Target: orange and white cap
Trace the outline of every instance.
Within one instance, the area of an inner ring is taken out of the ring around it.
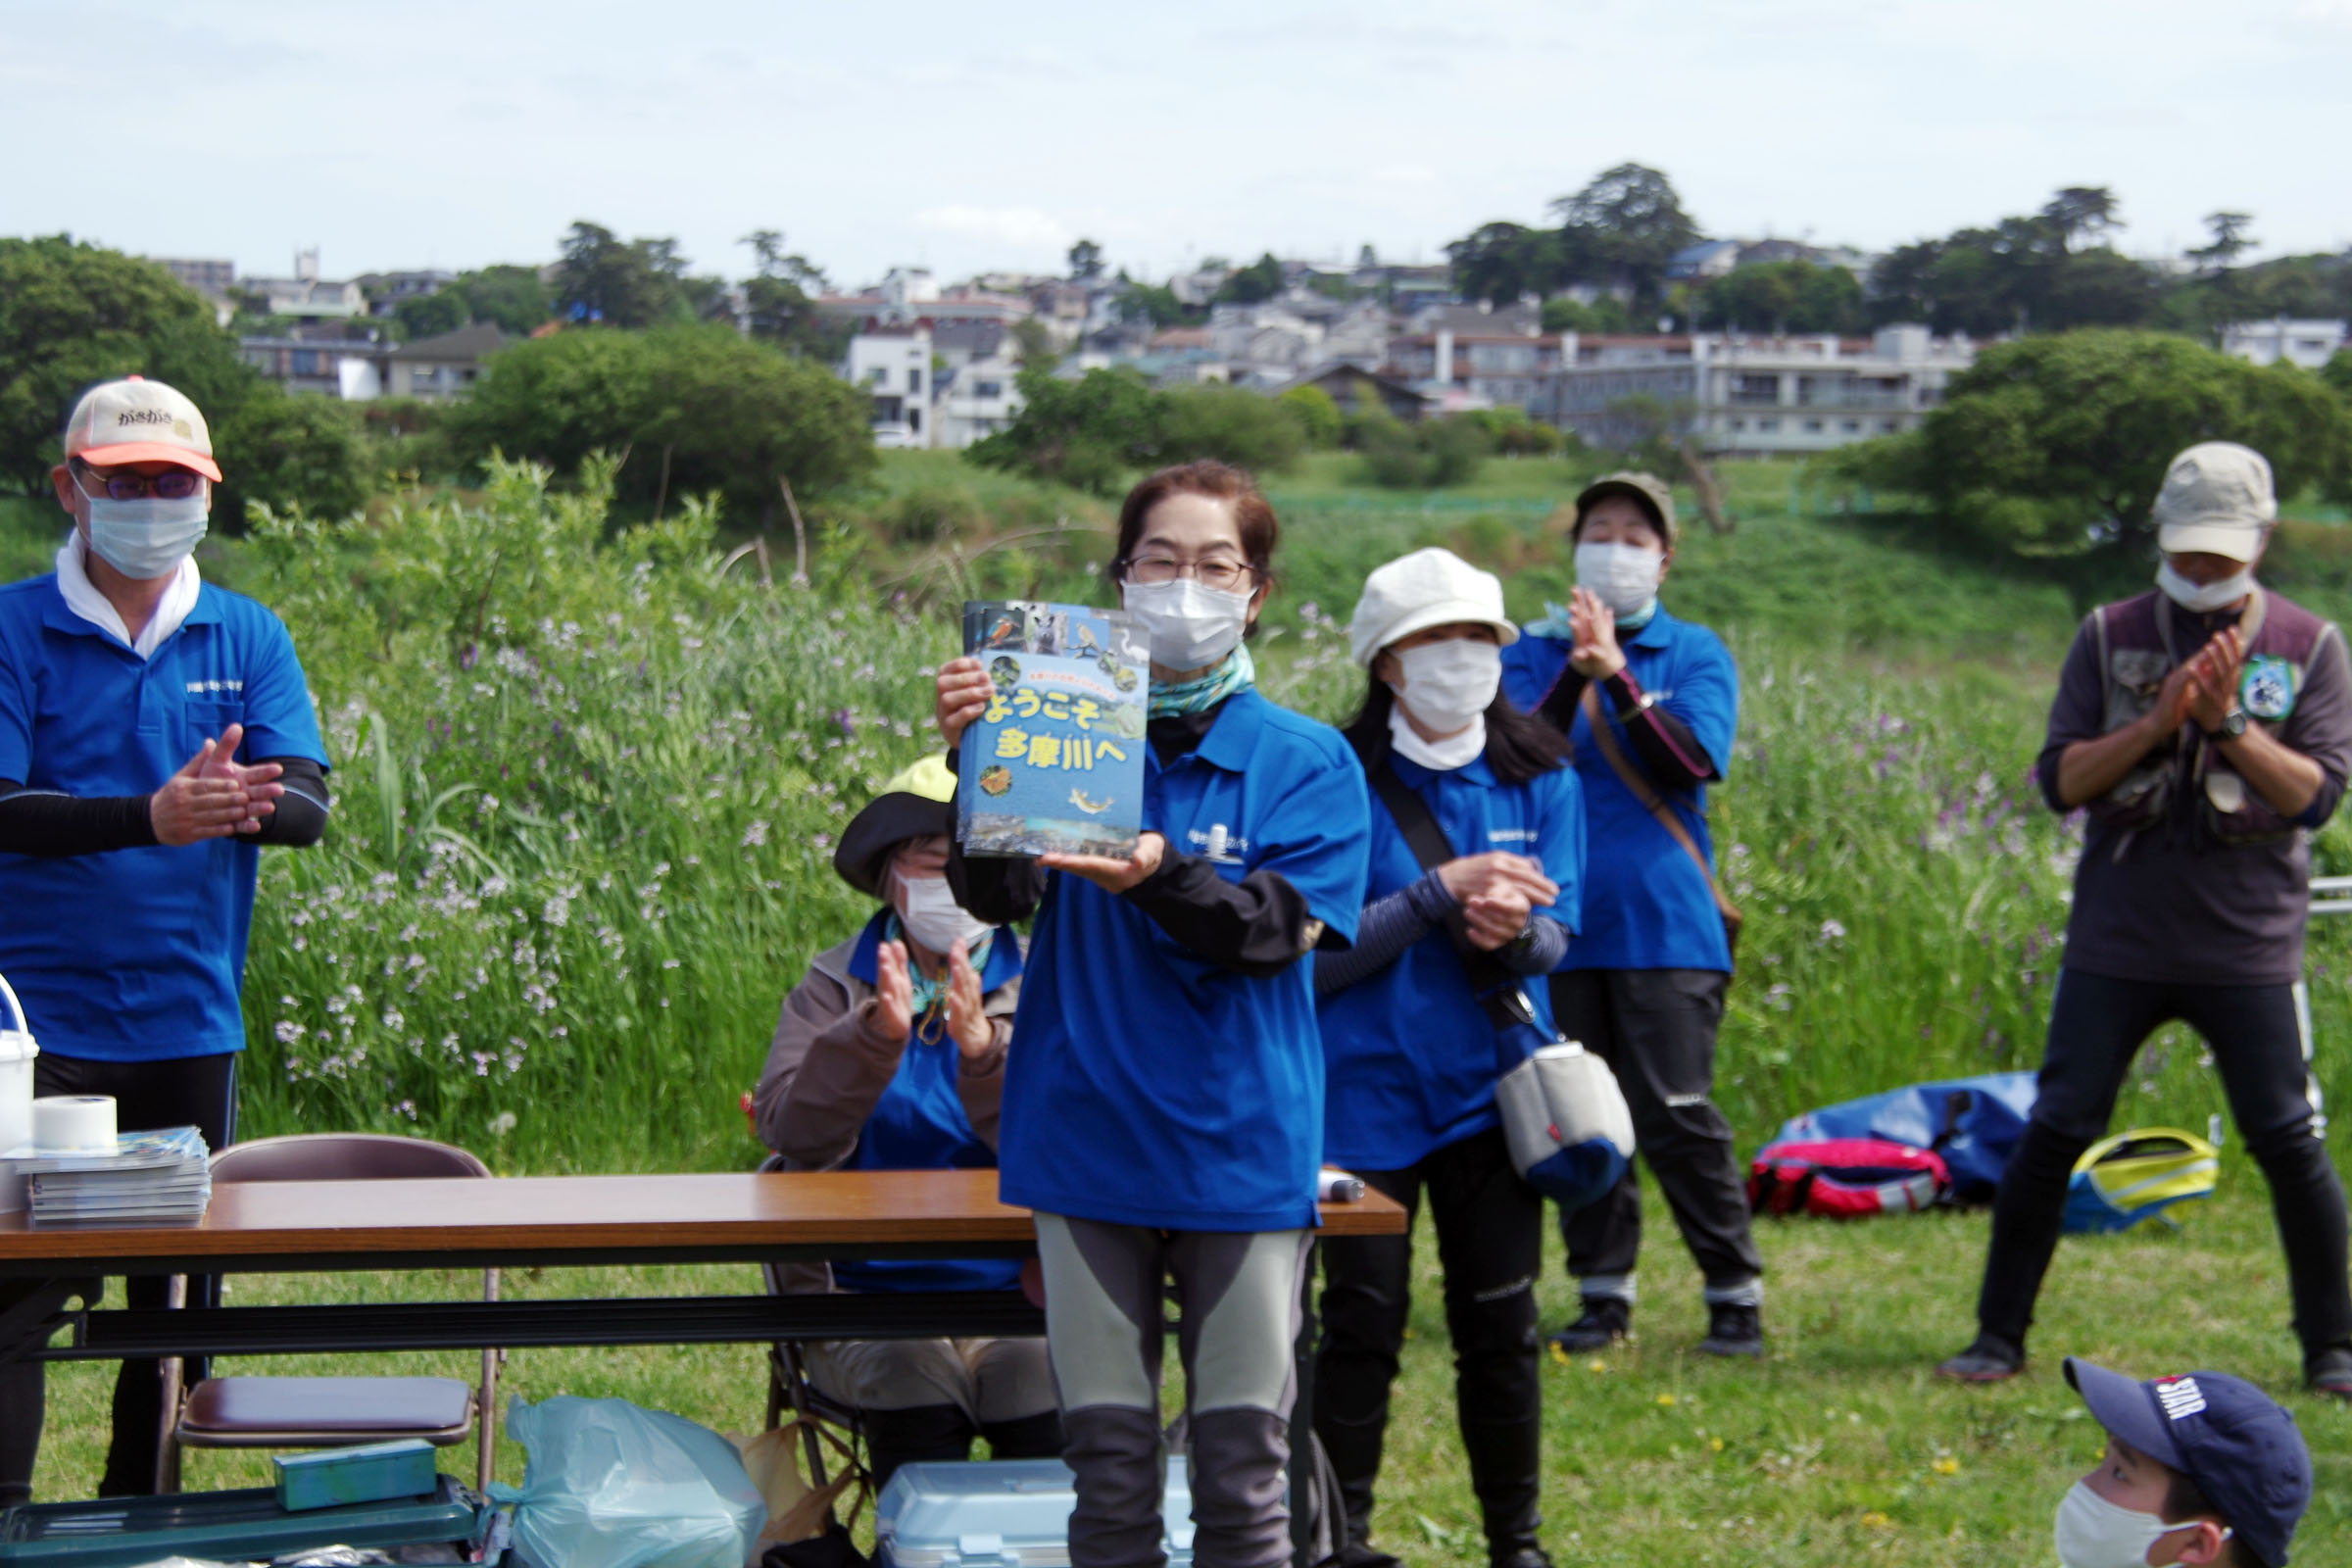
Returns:
[[[186,467],[218,483],[221,479],[204,416],[187,397],[164,383],[134,375],[93,386],[77,403],[65,428],[64,455],[102,466],[146,462],[165,462]]]

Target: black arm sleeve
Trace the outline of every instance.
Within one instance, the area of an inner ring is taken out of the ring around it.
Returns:
[[[282,768],[278,781],[285,791],[276,801],[274,813],[264,820],[258,833],[243,836],[251,842],[291,847],[309,847],[319,843],[332,806],[321,766],[308,758],[282,757],[258,760],[265,762],[274,761]]]
[[[158,843],[152,827],[147,796],[79,799],[48,791],[27,790],[19,780],[0,780],[0,852],[43,858],[66,858],[134,847],[152,847]]]
[[[1563,735],[1571,733],[1579,705],[1589,679],[1569,664],[1564,663],[1553,685],[1537,704],[1535,712]]]
[[[972,915],[996,925],[1007,924],[1028,918],[1042,899],[1048,872],[1031,857],[997,857],[965,858],[957,834],[950,832],[946,878],[957,904]],[[950,773],[960,779],[958,755],[954,748],[947,754]]]
[[[1346,951],[1317,953],[1314,977],[1317,995],[1328,995],[1361,981],[1394,961],[1456,906],[1435,870],[1413,883],[1365,905],[1359,918],[1355,943]]]
[[[1280,972],[1308,951],[1308,913],[1304,898],[1278,871],[1253,871],[1237,883],[1226,881],[1203,856],[1165,854],[1158,868],[1124,895],[1180,943],[1207,960],[1249,976],[1263,977]]]
[[[1684,721],[1661,704],[1640,707],[1642,694],[1629,668],[1623,668],[1603,683],[1602,695],[1624,728],[1634,752],[1651,778],[1669,789],[1689,791],[1716,778],[1718,768]]]

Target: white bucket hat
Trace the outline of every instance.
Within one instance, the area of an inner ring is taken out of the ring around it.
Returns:
[[[2181,452],[2171,462],[2151,514],[2159,529],[2158,547],[2166,553],[2207,553],[2245,563],[2253,560],[2278,513],[2271,466],[2260,453],[2237,443],[2218,441],[2197,444]]]
[[[1379,651],[1416,632],[1440,625],[1473,621],[1494,627],[1501,647],[1517,641],[1518,628],[1505,616],[1501,584],[1496,576],[1472,565],[1446,549],[1433,547],[1417,551],[1377,567],[1368,576],[1349,622],[1350,654],[1357,665],[1368,667]]]

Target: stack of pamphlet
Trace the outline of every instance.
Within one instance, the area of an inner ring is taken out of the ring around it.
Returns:
[[[26,1181],[30,1218],[34,1224],[118,1224],[196,1221],[203,1217],[211,1192],[208,1150],[197,1128],[189,1127],[122,1133],[114,1152],[102,1153],[37,1153],[9,1161],[17,1176]]]

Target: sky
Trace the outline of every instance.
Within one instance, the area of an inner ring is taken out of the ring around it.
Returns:
[[[2261,255],[2352,247],[2352,0],[1195,0],[1180,6],[1035,0],[822,6],[772,0],[404,0],[400,6],[219,0],[165,11],[99,0],[0,0],[0,234],[69,233],[144,255],[232,258],[242,275],[283,275],[297,247],[318,246],[324,275],[549,260],[575,219],[630,236],[675,236],[698,272],[747,273],[749,231],[771,227],[845,286],[918,264],[951,280],[992,268],[1054,272],[1081,235],[1136,275],[1155,278],[1214,255],[1442,260],[1445,243],[1491,220],[1544,222],[1548,203],[1628,159],[1666,170],[1705,232],[1884,247],[2035,209],[2060,185],[2109,185],[2122,201],[2124,251],[2166,256],[2202,241],[2208,212],[2247,211]]]

